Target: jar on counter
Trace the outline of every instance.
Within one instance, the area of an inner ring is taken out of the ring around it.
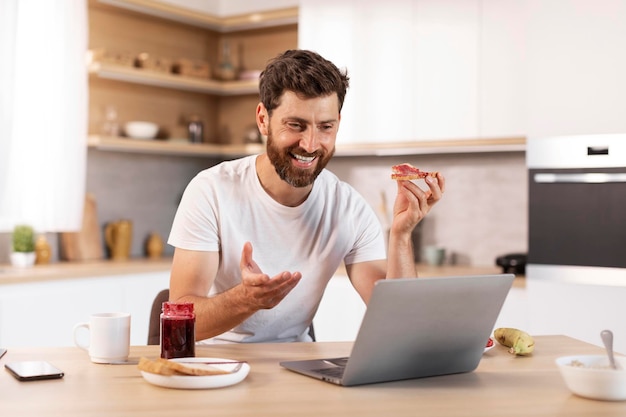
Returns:
[[[150,259],[157,259],[161,258],[164,249],[164,245],[163,240],[159,234],[154,232],[149,235],[145,245],[146,253]]]
[[[35,243],[35,251],[36,257],[35,264],[49,264],[51,256],[51,248],[45,236],[43,235],[39,235]]]
[[[160,317],[161,325],[161,357],[167,359],[189,357],[195,357],[195,316],[193,303],[180,303],[164,302],[162,305],[162,312]]]

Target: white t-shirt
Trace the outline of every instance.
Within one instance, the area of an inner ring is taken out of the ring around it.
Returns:
[[[199,173],[187,186],[176,214],[168,241],[172,246],[188,250],[220,252],[220,263],[214,283],[208,295],[219,294],[241,283],[240,259],[244,242],[250,241],[253,248],[253,258],[263,272],[272,277],[284,271],[302,272],[302,279],[280,304],[269,310],[260,310],[232,330],[205,342],[209,343],[230,342],[284,342],[309,340],[307,330],[315,314],[328,281],[334,274],[343,260],[346,264],[385,259],[385,248],[381,225],[373,210],[356,191],[326,169],[318,176],[306,201],[297,207],[283,206],[270,197],[261,186],[255,170],[256,155],[224,162]]]

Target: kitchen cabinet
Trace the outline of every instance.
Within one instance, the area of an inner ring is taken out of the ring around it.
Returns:
[[[607,0],[600,3],[589,0],[525,0],[529,4],[528,27],[528,134],[534,137],[544,137],[583,134],[621,133],[626,131],[626,121],[623,110],[623,102],[626,95],[626,83],[623,76],[626,71],[626,56],[623,52],[626,47],[626,0]]]
[[[317,50],[341,67],[347,67],[352,82],[345,105],[338,143],[412,142],[417,141],[524,137],[524,130],[523,69],[523,13],[523,2],[487,0],[403,0],[391,3],[361,3],[351,0],[302,0],[300,8],[299,47]]]
[[[246,133],[255,128],[254,110],[258,101],[258,82],[254,80],[220,81],[215,75],[224,55],[223,51],[228,46],[233,65],[242,70],[261,70],[267,60],[286,49],[294,48],[297,44],[296,7],[241,16],[236,19],[211,17],[174,6],[163,6],[156,2],[112,1],[113,6],[93,0],[89,4],[90,34],[89,49],[111,52],[131,59],[140,53],[167,60],[182,58],[208,62],[214,75],[210,80],[172,74],[151,69],[135,68],[123,58],[117,63],[100,59],[90,64],[89,146],[107,150],[123,150],[126,141],[132,153],[143,148],[134,144],[139,140],[107,135],[103,133],[106,109],[112,107],[117,112],[120,129],[127,120],[144,120],[154,122],[160,126],[159,140],[154,140],[144,148],[150,153],[199,154],[222,156],[219,145],[242,145],[238,148],[225,150],[226,155],[248,154]],[[201,118],[205,129],[204,142],[214,146],[194,150],[182,147],[187,137],[186,122],[193,116]],[[186,12],[186,18],[180,18]]]
[[[553,333],[564,334],[592,344],[601,345],[600,332],[605,329],[610,329],[615,333],[614,350],[622,354],[626,354],[626,334],[623,330],[626,313],[624,302],[626,295],[626,285],[605,285],[601,283],[593,284],[594,280],[599,280],[597,276],[591,273],[585,282],[567,279],[556,273],[552,279],[541,278],[528,274],[528,297],[531,307],[529,317],[529,329],[533,334],[542,335]],[[626,279],[626,274],[622,274],[618,280]]]
[[[415,79],[414,92],[415,98],[413,138],[418,140],[464,138],[479,138],[477,101],[478,93],[478,66],[479,0],[418,0],[414,3],[413,14],[415,59],[412,72]]]
[[[147,340],[149,318],[152,301],[159,291],[169,286],[169,271],[147,273],[64,279],[48,281],[3,284],[0,293],[0,346],[6,347],[29,346],[35,347],[46,346],[73,346],[73,326],[80,322],[88,322],[90,314],[100,312],[111,312],[122,311],[131,313],[131,345],[145,345]]]
[[[347,69],[350,80],[350,87],[342,111],[342,122],[338,134],[338,144],[349,143],[369,144],[381,141],[397,142],[410,141],[413,137],[413,78],[414,60],[413,54],[407,52],[413,50],[412,0],[400,0],[374,7],[369,2],[364,6],[354,1],[308,0],[300,2],[299,32],[299,48],[315,50],[341,68]]]
[[[478,49],[478,136],[483,137],[518,137],[527,135],[527,79],[526,75],[527,67],[527,41],[528,9],[525,0],[481,0],[480,5]]]
[[[317,24],[312,28],[317,36],[326,36],[339,50],[329,54],[329,58],[339,64],[363,49],[363,39],[382,54],[378,60],[360,59],[357,65],[349,65],[352,85],[347,99],[352,103],[368,103],[368,94],[391,92],[397,95],[391,102],[403,105],[367,106],[352,117],[347,104],[337,146],[337,156],[402,155],[448,153],[524,151],[524,136],[474,139],[479,135],[462,136],[463,126],[476,123],[465,105],[475,94],[475,84],[464,82],[467,87],[464,100],[460,99],[458,83],[444,83],[455,96],[454,112],[449,102],[443,108],[418,101],[412,91],[420,78],[424,88],[429,88],[428,74],[436,74],[441,65],[452,68],[471,64],[461,57],[447,58],[425,43],[420,47],[421,77],[412,73],[416,56],[404,53],[416,46],[413,24],[413,0],[403,0],[383,14],[369,14],[366,24],[356,22],[353,9],[332,3],[332,18],[326,19],[324,4],[315,2],[311,8],[323,18],[326,30],[319,32]],[[258,101],[258,81],[224,81],[186,77],[96,61],[90,65],[90,115],[88,147],[102,151],[231,158],[263,151],[263,145],[246,143],[244,138],[249,129],[255,129],[254,110]],[[90,47],[114,50],[146,50],[165,56],[174,56],[184,44],[183,52],[188,56],[210,60],[215,64],[223,41],[228,40],[232,46],[238,45],[236,58],[247,68],[262,68],[267,59],[286,49],[293,48],[308,31],[292,23],[299,12],[297,8],[265,12],[255,25],[225,18],[222,25],[209,24],[211,20],[199,13],[183,18],[184,8],[157,8],[158,2],[146,2],[140,7],[133,1],[104,1],[117,7],[108,6],[92,0],[90,4]],[[109,136],[102,133],[106,106],[116,107],[120,124],[131,119],[154,121],[163,127],[161,136],[167,135],[171,140],[138,140]],[[188,143],[184,117],[199,113],[205,124],[205,144]],[[419,19],[426,20],[450,15],[449,11],[427,2],[419,8]],[[456,33],[438,36],[454,42],[474,38],[475,26],[455,24],[458,28]],[[387,73],[386,81],[359,85],[359,71],[370,68],[374,74]],[[407,135],[406,125],[423,125],[424,132],[416,143],[412,127]],[[350,42],[335,42],[337,30],[355,32],[346,34]],[[466,2],[459,2],[456,20],[465,14]],[[465,139],[464,144],[457,140],[431,141],[440,137]],[[365,120],[363,115],[372,122],[358,125],[347,120]],[[130,5],[143,13],[130,12],[120,8]],[[434,134],[436,127],[447,126],[447,131]],[[423,109],[414,117],[414,104]],[[469,68],[462,73],[475,74]],[[468,8],[475,11],[475,2]],[[408,24],[398,25],[398,19]],[[403,120],[389,124],[388,120]],[[355,125],[358,131],[350,133]],[[434,36],[429,32],[422,36]],[[441,95],[433,89],[432,94]]]
[[[352,285],[347,275],[337,274],[330,280],[313,321],[317,341],[351,341],[355,340],[366,309],[365,304]]]

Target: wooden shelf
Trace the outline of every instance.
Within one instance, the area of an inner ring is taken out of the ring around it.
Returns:
[[[99,2],[117,7],[182,23],[212,30],[222,33],[296,24],[298,23],[298,7],[293,7],[234,15],[221,17],[204,12],[200,10],[183,7],[153,0],[99,0]]]
[[[92,135],[88,137],[88,147],[104,151],[124,152],[137,153],[171,155],[203,157],[201,156],[224,158],[231,158],[260,153],[264,150],[264,145],[258,144],[225,145],[190,143],[183,140],[146,140],[117,137],[111,137]]]
[[[258,80],[251,80],[231,81],[227,82],[208,79],[203,79],[164,73],[100,62],[94,62],[89,65],[89,72],[99,78],[172,89],[224,96],[230,96],[254,94],[258,94]]]
[[[510,152],[524,152],[526,140],[522,137],[514,138],[478,139],[414,142],[410,143],[356,144],[337,146],[335,157],[380,156],[469,153]],[[136,139],[91,135],[88,139],[88,146],[95,149],[106,151],[202,157],[232,158],[260,153],[265,150],[265,146],[260,144],[223,145],[213,144],[199,144],[189,143],[182,140],[140,140]]]

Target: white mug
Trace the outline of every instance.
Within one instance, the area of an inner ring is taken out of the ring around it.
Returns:
[[[89,323],[79,323],[74,326],[74,343],[80,348],[88,352],[92,362],[97,363],[105,363],[122,362],[127,360],[129,355],[130,341],[130,313],[98,313],[91,315]],[[89,332],[89,345],[85,345],[81,344],[77,336],[80,328],[86,328]]]
[[[436,266],[443,265],[445,258],[445,249],[440,247],[434,246],[428,246],[424,248],[424,256],[426,261],[428,265]]]

